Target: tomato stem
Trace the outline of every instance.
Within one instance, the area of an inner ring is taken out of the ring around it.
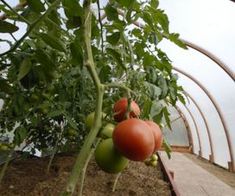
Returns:
[[[77,183],[79,179],[82,180],[81,175],[82,169],[84,172],[83,176],[84,174],[85,176],[85,170],[86,162],[89,162],[89,157],[92,151],[92,145],[94,142],[98,133],[99,129],[101,128],[102,116],[102,109],[104,90],[104,85],[101,84],[100,80],[96,71],[94,62],[93,57],[91,45],[91,19],[92,13],[90,8],[91,2],[91,0],[84,0],[83,6],[84,8],[84,21],[83,25],[84,31],[84,44],[85,60],[85,64],[91,76],[96,88],[96,92],[97,96],[95,114],[95,119],[92,127],[88,135],[85,140],[83,145],[77,157],[75,164],[68,180],[68,181],[65,192],[62,193],[62,195],[72,195],[75,189]],[[82,181],[80,182],[82,185]]]
[[[122,173],[120,173],[122,172],[118,173],[116,177],[113,185],[112,192],[115,192],[117,184],[117,183]]]
[[[2,181],[2,180],[5,174],[7,168],[12,157],[14,150],[14,146],[10,151],[7,156],[6,161],[4,164],[0,174],[0,186]]]

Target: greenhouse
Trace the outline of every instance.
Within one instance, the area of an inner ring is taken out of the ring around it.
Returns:
[[[229,0],[112,0],[0,0],[0,194],[5,196],[24,195],[65,195],[108,196],[112,195],[189,196],[235,196],[235,117],[235,27],[233,23],[235,16],[235,1]]]

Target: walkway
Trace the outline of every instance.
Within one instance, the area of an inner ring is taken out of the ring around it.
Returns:
[[[174,171],[174,180],[179,191],[181,195],[182,196],[235,196],[235,190],[231,187],[223,182],[219,179],[210,173],[199,166],[182,154],[176,152],[172,153],[172,158],[169,160],[167,157],[166,153],[162,152],[160,153],[168,169]]]

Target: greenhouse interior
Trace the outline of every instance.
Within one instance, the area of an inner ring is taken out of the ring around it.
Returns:
[[[235,24],[235,1],[230,0],[74,0],[0,0],[0,195],[5,196],[26,195],[55,196],[59,195],[114,196],[170,196],[235,196]]]

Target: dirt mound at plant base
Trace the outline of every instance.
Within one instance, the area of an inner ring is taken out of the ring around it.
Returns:
[[[45,170],[48,162],[48,158],[33,158],[25,160],[17,160],[11,163],[4,178],[2,185],[0,188],[0,195],[9,196],[17,195],[38,196],[36,195],[45,196],[57,196],[64,188],[75,159],[75,157],[71,155],[60,155],[55,157],[51,170],[49,174],[45,174]],[[171,195],[169,185],[163,180],[163,176],[159,166],[155,168],[148,167],[141,163],[135,162],[131,162],[128,168],[124,170],[124,171],[119,179],[115,192],[112,192],[113,183],[116,175],[108,174],[99,169],[95,162],[91,161],[88,168],[84,188],[83,195],[88,196],[117,196],[124,196],[128,195],[133,196],[137,195],[152,196],[158,195],[161,196],[167,196]],[[79,193],[75,193],[76,196]]]

